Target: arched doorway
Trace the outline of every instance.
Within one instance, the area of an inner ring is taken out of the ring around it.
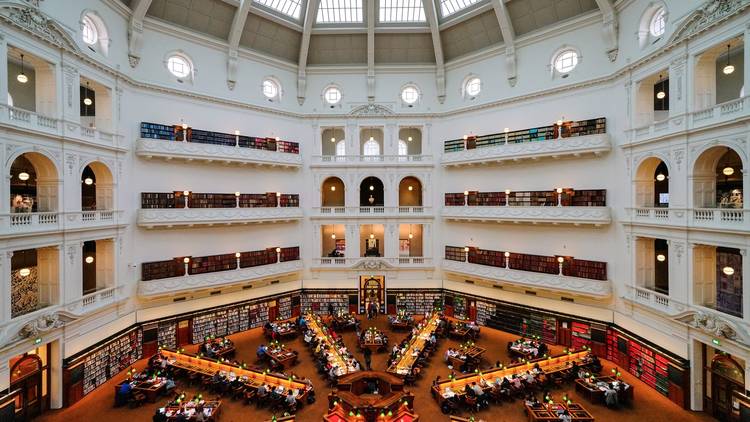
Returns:
[[[381,180],[376,177],[370,176],[363,180],[360,185],[360,207],[379,206],[384,206],[384,186]]]
[[[712,359],[710,368],[711,376],[711,407],[713,416],[720,420],[729,420],[732,405],[731,400],[732,392],[736,390],[744,391],[744,369],[733,359],[729,355],[719,354]]]
[[[49,212],[57,210],[58,184],[57,169],[51,160],[42,154],[34,152],[29,152],[20,155],[13,162],[9,171],[10,193],[10,209],[12,213]]]
[[[692,178],[693,182],[693,208],[743,208],[743,163],[737,152],[731,148],[724,146],[715,146],[704,151],[695,161]]]
[[[399,185],[399,206],[404,207],[422,207],[422,186],[420,181],[415,177],[409,176],[402,179]]]
[[[36,354],[29,353],[13,359],[16,361],[11,360],[10,391],[20,390],[15,402],[17,420],[28,420],[41,414],[46,407],[44,392],[45,373],[47,368],[45,367],[41,358]]]
[[[323,183],[321,187],[321,207],[345,207],[345,186],[342,180],[337,177],[328,177]]]
[[[367,313],[372,305],[376,311],[376,313],[385,313],[385,276],[372,276],[360,276],[360,313]]]
[[[81,175],[81,205],[83,211],[106,210],[114,210],[113,197],[113,181],[112,174],[108,167],[100,162],[93,162],[83,168]]]
[[[669,170],[665,162],[656,157],[649,157],[640,163],[636,172],[636,176],[634,180],[635,188],[635,194],[634,203],[636,207],[669,207]]]

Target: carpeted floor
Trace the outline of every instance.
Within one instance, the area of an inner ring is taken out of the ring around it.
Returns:
[[[618,410],[610,410],[601,405],[589,403],[576,394],[573,385],[552,392],[557,400],[566,392],[574,401],[582,403],[595,417],[597,421],[670,422],[715,421],[706,414],[686,411],[627,373],[623,373],[623,378],[634,387],[635,400],[632,407]],[[114,386],[122,380],[121,375],[109,381],[71,407],[46,413],[36,420],[43,421],[100,421],[104,422],[129,421],[149,421],[157,408],[166,402],[149,403],[137,409],[123,408],[114,408]],[[423,422],[447,421],[429,392],[430,383],[438,375],[445,379],[449,371],[441,356],[447,347],[459,345],[457,340],[443,339],[428,368],[424,369],[423,376],[411,390],[415,395],[415,411]],[[304,406],[297,414],[297,421],[320,421],[327,408],[327,395],[330,390],[314,368],[311,357],[300,336],[287,344],[301,353],[299,363],[291,369],[294,373],[310,378],[315,385],[317,400],[314,404]],[[482,366],[489,366],[498,360],[506,364],[510,361],[505,346],[508,341],[516,340],[517,336],[483,327],[477,344],[487,349]],[[257,409],[254,405],[246,406],[239,401],[226,400],[222,401],[221,422],[246,421],[259,422],[269,420],[272,415],[267,409]],[[476,417],[487,421],[520,422],[527,420],[521,401],[499,405],[491,405],[489,409],[479,412]],[[254,363],[256,348],[265,341],[261,329],[254,329],[246,332],[230,336],[237,348],[237,359]],[[388,333],[391,344],[404,338],[407,334],[389,331],[386,316],[379,316],[375,321],[362,320],[362,327],[375,326]],[[374,370],[385,370],[387,353],[373,354],[372,365]],[[364,363],[361,353],[356,351],[356,335],[352,332],[342,334],[347,345]],[[184,387],[178,380],[178,389],[189,393],[202,393],[207,397],[206,392]],[[603,361],[606,373],[613,367],[609,362]],[[562,353],[561,346],[553,346],[552,353]],[[146,361],[142,360],[135,367],[140,368],[145,367]],[[190,346],[185,349],[192,352],[197,351],[197,346]]]

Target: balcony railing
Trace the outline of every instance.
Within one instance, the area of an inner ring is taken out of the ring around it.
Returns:
[[[0,214],[0,236],[29,234],[45,232],[53,232],[71,230],[92,229],[127,224],[122,218],[122,211],[114,210],[94,210],[90,211],[54,212],[20,213]]]
[[[10,126],[22,129],[62,138],[73,139],[106,147],[111,147],[120,149],[124,148],[122,140],[122,136],[76,123],[61,120],[18,108],[0,104],[0,125]]]
[[[357,269],[367,270],[375,268],[379,269],[390,268],[421,268],[434,266],[432,258],[424,257],[399,257],[395,258],[379,257],[357,257],[353,258],[337,257],[322,257],[313,260],[313,267]]]
[[[432,165],[432,155],[417,154],[415,155],[316,155],[312,156],[311,166],[323,166],[328,167],[343,166],[355,164],[360,165],[394,165],[417,166]]]
[[[501,284],[505,283],[519,286],[590,297],[601,299],[610,296],[612,287],[609,280],[597,280],[554,274],[541,273],[482,265],[445,259],[442,265],[444,271],[456,273],[462,276],[468,276],[491,281]]]
[[[178,208],[156,209],[139,209],[137,222],[139,226],[147,228],[166,227],[201,226],[220,224],[236,224],[286,222],[299,220],[304,217],[303,209],[297,207],[260,207],[256,208]]]
[[[297,260],[278,262],[269,264],[216,272],[197,274],[186,274],[181,276],[143,281],[139,281],[138,291],[140,296],[147,297],[196,291],[196,290],[211,289],[254,281],[270,277],[278,277],[297,272],[303,269],[302,261]]]
[[[640,207],[638,208],[626,208],[632,223],[649,225],[678,226],[698,229],[719,230],[733,232],[741,232],[750,231],[750,210],[746,209],[720,208],[677,208]]]
[[[312,217],[324,218],[329,217],[404,217],[410,216],[432,217],[432,208],[420,206],[361,206],[359,207],[314,207],[312,210]]]
[[[300,154],[296,154],[243,147],[166,140],[141,138],[137,140],[136,149],[136,154],[147,159],[156,158],[161,158],[169,160],[176,159],[188,161],[202,161],[208,163],[239,164],[249,164],[263,166],[290,168],[298,168],[302,166],[302,159]]]
[[[672,115],[667,119],[648,123],[627,131],[630,144],[636,144],[653,139],[702,128],[733,121],[748,116],[750,112],[750,95],[741,98],[735,99],[700,110],[678,115]]]

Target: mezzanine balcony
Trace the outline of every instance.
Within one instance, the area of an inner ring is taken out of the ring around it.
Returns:
[[[18,236],[74,230],[98,229],[128,224],[123,218],[123,210],[92,210],[90,211],[50,212],[20,213],[0,214],[0,237]]]
[[[629,219],[628,223],[651,226],[674,227],[703,230],[741,233],[750,231],[750,210],[746,209],[722,208],[686,208],[638,207],[636,208],[626,208]]]

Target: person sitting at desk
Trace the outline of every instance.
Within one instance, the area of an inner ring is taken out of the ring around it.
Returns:
[[[257,389],[257,398],[262,399],[269,395],[269,390],[266,384],[261,384]]]
[[[479,402],[480,406],[485,406],[489,404],[488,399],[483,390],[476,382],[472,382],[472,384],[471,388],[477,398],[478,402]]]
[[[617,408],[619,403],[618,402],[618,391],[614,388],[613,384],[608,384],[604,393],[605,403],[607,407],[612,408]]]
[[[296,397],[293,392],[290,388],[290,391],[289,389],[285,398],[285,402],[288,406],[293,407],[291,406],[296,406]]]
[[[123,382],[118,391],[116,397],[116,402],[117,406],[121,406],[127,403],[130,397],[132,391],[132,387],[131,383],[126,381],[127,382]]]
[[[266,356],[267,351],[267,347],[263,344],[261,344],[258,348],[256,352],[257,357],[260,359],[264,359]]]
[[[473,397],[476,395],[471,385],[467,383],[464,388],[464,392],[467,396],[472,397]]]
[[[565,422],[570,422],[572,421],[572,417],[567,409],[563,409],[561,413],[560,413],[558,417],[559,417],[560,421]]]
[[[165,389],[166,393],[167,393],[171,392],[175,387],[176,389],[176,384],[174,380],[170,377],[167,377],[166,381],[165,382]]]

